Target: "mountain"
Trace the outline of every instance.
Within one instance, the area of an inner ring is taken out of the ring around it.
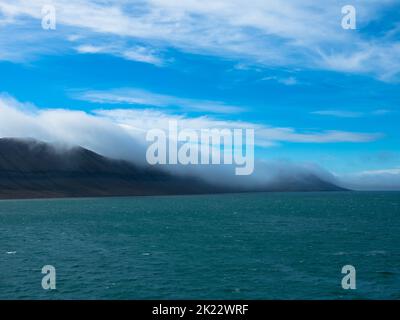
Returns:
[[[0,142],[0,199],[25,198],[83,197],[154,195],[195,194],[230,192],[261,191],[323,191],[340,190],[342,189],[315,176],[310,175],[292,178],[288,178],[273,185],[255,189],[214,186],[194,177],[186,177],[169,174],[152,167],[140,167],[129,162],[107,158],[81,147],[63,148],[31,139],[24,139],[2,138]]]

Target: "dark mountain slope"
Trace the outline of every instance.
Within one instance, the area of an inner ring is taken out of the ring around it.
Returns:
[[[213,187],[195,178],[175,177],[152,168],[140,168],[128,162],[109,159],[81,147],[77,147],[70,149],[64,149],[56,148],[51,145],[33,140],[0,139],[0,198],[72,197],[81,196],[106,196],[180,194],[218,192],[219,188]]]
[[[273,185],[255,190],[213,186],[193,177],[183,177],[171,175],[150,167],[142,168],[125,161],[114,160],[107,158],[81,147],[69,148],[57,148],[49,144],[29,139],[15,139],[5,138],[0,140],[0,199],[15,198],[70,197],[105,196],[160,195],[214,193],[248,191],[306,191],[329,190],[341,190],[336,186],[324,181],[315,176],[309,176],[290,178]]]

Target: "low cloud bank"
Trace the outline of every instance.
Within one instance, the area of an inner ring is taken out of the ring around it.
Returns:
[[[358,190],[365,191],[369,190],[384,191],[400,191],[400,168],[393,169],[379,170],[368,171],[352,174],[344,175],[340,177],[341,183],[354,190]]]
[[[115,110],[99,111],[91,114],[81,111],[58,109],[39,109],[28,103],[22,103],[7,95],[2,94],[0,98],[0,137],[31,138],[63,146],[74,146],[78,145],[108,157],[127,160],[139,165],[147,165],[145,155],[148,144],[145,140],[146,131],[151,128],[166,128],[168,122],[171,118],[180,121],[185,127],[194,129],[205,128],[246,128],[255,127],[258,138],[255,143],[259,148],[269,146],[285,141],[309,143],[316,143],[336,141],[335,137],[340,140],[346,134],[306,133],[298,133],[295,129],[266,127],[249,123],[217,120],[206,117],[187,118],[149,110]],[[172,166],[166,165],[159,168],[177,174],[188,174],[197,176],[211,183],[247,187],[255,187],[273,183],[281,179],[292,178],[317,177],[322,180],[348,188],[360,190],[400,190],[400,171],[384,172],[374,172],[343,176],[335,176],[328,171],[315,164],[296,163],[288,161],[266,161],[256,160],[254,174],[250,176],[234,176],[234,165],[198,165],[188,166],[176,165]],[[345,139],[358,138],[355,133],[348,133]]]

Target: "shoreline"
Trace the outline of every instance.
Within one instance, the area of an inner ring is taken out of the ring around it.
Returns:
[[[152,197],[161,198],[179,197],[212,196],[228,195],[249,194],[291,194],[334,194],[341,193],[345,194],[362,193],[366,194],[369,193],[400,193],[400,191],[394,190],[340,190],[338,191],[259,191],[237,192],[206,193],[188,194],[168,194],[136,195],[123,195],[115,196],[117,195],[101,196],[54,196],[28,197],[4,197],[0,196],[0,203],[4,201],[22,201],[45,200],[59,200],[100,199],[138,198],[154,198]]]

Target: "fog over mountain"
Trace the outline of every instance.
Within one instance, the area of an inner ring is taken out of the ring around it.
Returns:
[[[56,146],[31,139],[16,139],[2,138],[0,142],[0,198],[72,197],[83,196],[114,196],[137,195],[182,194],[216,192],[220,190],[194,178],[190,179],[172,176],[157,170],[137,166],[125,161],[109,159],[81,147],[74,147]]]
[[[12,185],[17,186],[26,174],[19,176],[17,180],[5,180],[10,174],[11,168],[15,167],[15,172],[31,172],[62,171],[66,168],[70,169],[68,183],[72,183],[72,170],[63,159],[80,159],[90,153],[92,158],[91,166],[104,168],[107,161],[107,173],[112,172],[120,176],[121,165],[110,159],[125,161],[123,166],[126,171],[135,176],[139,170],[148,170],[152,174],[167,179],[180,180],[181,185],[178,189],[171,188],[172,193],[188,193],[184,183],[191,185],[193,180],[200,181],[202,185],[195,184],[197,189],[192,192],[267,191],[337,190],[339,186],[345,188],[365,190],[377,189],[382,190],[399,188],[400,184],[399,174],[391,172],[384,174],[380,172],[369,173],[367,178],[360,174],[337,176],[313,163],[298,163],[287,160],[261,160],[256,158],[254,173],[249,176],[236,176],[232,165],[167,165],[148,168],[145,156],[147,145],[145,138],[146,129],[157,127],[163,128],[170,118],[178,120],[188,127],[196,129],[203,128],[250,128],[252,123],[225,121],[204,117],[187,119],[169,114],[148,110],[126,111],[89,112],[60,109],[38,109],[33,105],[19,102],[9,96],[3,95],[0,99],[0,138],[15,138],[24,140],[2,140],[1,161],[2,186]],[[329,139],[337,139],[337,136],[327,136],[323,134],[307,135],[271,127],[265,136],[265,128],[256,128],[256,147],[277,143],[281,141],[297,141],[302,139],[313,142]],[[170,194],[168,188],[155,189],[147,185],[142,189],[132,188],[132,184],[124,184],[115,194]],[[102,194],[102,190],[97,190],[95,180],[91,180],[89,190],[85,194]],[[42,161],[33,151],[37,152],[38,148],[44,152]],[[82,168],[78,166],[78,172],[88,172],[87,163]],[[74,192],[63,190],[56,194],[74,195]],[[40,169],[29,165],[43,163]],[[110,183],[109,189],[113,188],[117,182]],[[363,139],[363,136],[346,138]],[[73,183],[66,189],[73,190]],[[106,189],[105,194],[114,194]],[[59,184],[58,179],[52,186]],[[45,174],[39,179],[44,180]],[[56,164],[56,170],[51,168]],[[19,158],[12,159],[18,154]],[[49,184],[46,189],[51,189]],[[53,158],[58,154],[59,158]]]
[[[56,146],[31,139],[22,139],[2,138],[0,142],[0,199],[13,198],[72,197],[93,196],[118,196],[151,195],[197,194],[231,192],[264,191],[332,191],[341,189],[311,173],[281,176],[278,174],[279,179],[269,181],[263,184],[253,185],[234,185],[229,182],[214,184],[193,175],[175,175],[164,172],[155,167],[141,166],[125,161],[107,158],[81,147],[74,147]]]

